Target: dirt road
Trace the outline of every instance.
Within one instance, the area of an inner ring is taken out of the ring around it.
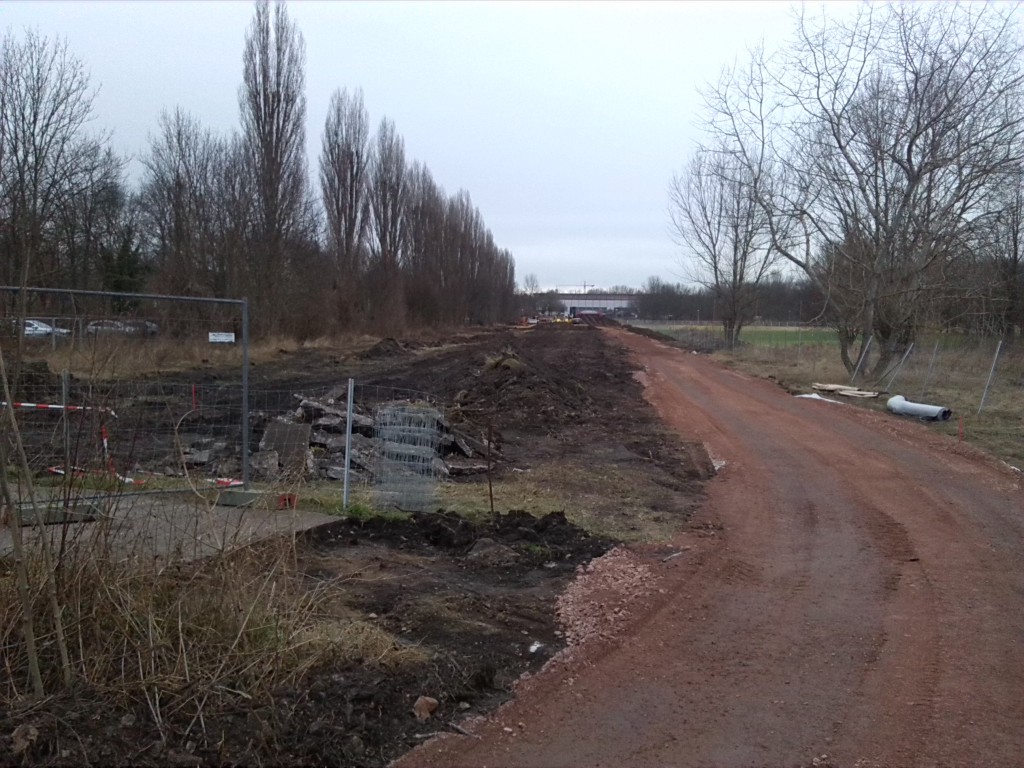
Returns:
[[[646,596],[636,601],[634,620],[614,642],[585,643],[568,663],[555,663],[520,686],[515,699],[486,721],[462,724],[480,738],[453,735],[434,740],[399,762],[401,766],[783,766],[822,764],[845,766],[1008,766],[1024,764],[1024,518],[1018,481],[1012,472],[932,435],[921,425],[847,406],[795,399],[775,387],[642,337],[611,331],[645,365],[648,397],[667,421],[687,437],[698,437],[725,466],[709,487],[708,502],[673,543],[675,558],[637,554],[649,570]],[[602,611],[599,592],[592,610]]]

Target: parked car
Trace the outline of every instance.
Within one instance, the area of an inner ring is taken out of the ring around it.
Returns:
[[[88,323],[85,328],[85,333],[90,336],[111,335],[120,335],[126,332],[124,325],[120,321],[114,320],[96,320]]]
[[[32,339],[69,336],[71,332],[67,329],[57,328],[43,321],[35,319],[24,319],[22,323],[25,338]],[[10,319],[5,326],[15,336],[18,332],[18,321],[15,319]]]
[[[155,323],[144,320],[97,320],[86,324],[85,333],[92,337],[116,335],[129,336],[141,336],[150,337],[158,335],[160,329]]]
[[[159,326],[153,322],[145,320],[132,320],[130,321],[125,321],[125,324],[133,335],[152,337],[159,334]]]

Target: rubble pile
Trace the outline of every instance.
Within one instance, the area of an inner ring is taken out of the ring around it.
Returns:
[[[250,457],[254,480],[276,480],[286,476],[339,480],[344,477],[347,405],[344,397],[318,397],[296,394],[297,407],[287,414],[271,418],[259,413],[253,428],[259,433],[258,450]],[[489,465],[502,460],[497,447],[454,427],[442,415],[437,422],[440,439],[435,468],[441,477],[458,477],[486,473]],[[385,446],[377,434],[374,412],[382,405],[409,404],[409,400],[397,400],[368,406],[356,403],[353,408],[350,465],[353,478],[367,480],[373,477]]]

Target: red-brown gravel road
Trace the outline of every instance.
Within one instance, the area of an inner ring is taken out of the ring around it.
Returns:
[[[615,640],[589,643],[519,686],[516,698],[489,719],[462,724],[481,738],[453,735],[434,740],[402,759],[400,766],[794,766],[818,763],[846,766],[1024,766],[1024,516],[1017,476],[997,463],[929,433],[925,426],[850,406],[794,399],[771,384],[724,369],[710,361],[626,332],[609,331],[610,338],[631,348],[646,369],[647,397],[683,437],[703,440],[715,459],[726,462],[692,525],[672,542],[681,555],[667,559],[636,554],[650,569],[649,594],[635,600],[633,620]],[[597,593],[592,610],[600,611],[606,595]]]

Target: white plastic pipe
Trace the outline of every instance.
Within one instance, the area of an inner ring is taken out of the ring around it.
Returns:
[[[911,402],[906,400],[903,396],[897,395],[887,400],[887,408],[895,414],[912,416],[927,420],[948,420],[952,414],[951,409],[945,407]]]

